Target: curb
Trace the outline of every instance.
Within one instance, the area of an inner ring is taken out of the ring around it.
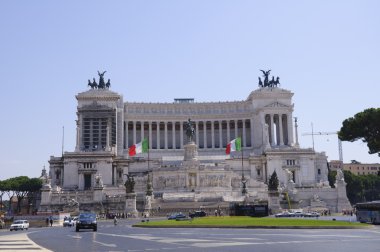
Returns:
[[[351,226],[353,227],[347,226],[210,226],[187,226],[183,225],[167,226],[161,225],[163,226],[151,226],[137,224],[131,226],[133,227],[146,228],[210,228],[231,229],[370,229],[374,227],[372,226],[365,227],[357,226]]]

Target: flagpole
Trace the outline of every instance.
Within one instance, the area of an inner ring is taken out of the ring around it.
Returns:
[[[148,144],[148,152],[147,150],[148,158],[148,173],[150,170],[150,148],[149,141],[150,141],[149,137],[147,138],[148,142],[147,140]]]
[[[244,175],[244,167],[243,163],[244,165],[243,158],[244,153],[243,150],[243,146],[241,146],[241,158],[242,172],[242,185],[243,183],[242,193],[244,196],[247,192],[246,187],[246,183]],[[243,145],[241,144],[242,142],[242,136],[241,135],[240,140],[241,138],[240,145]]]

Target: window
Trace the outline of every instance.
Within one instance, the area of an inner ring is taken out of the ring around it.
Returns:
[[[294,166],[295,164],[295,160],[286,160],[286,164],[289,166]]]
[[[91,163],[83,163],[83,167],[86,169],[90,169],[93,168],[93,164]]]
[[[321,175],[321,169],[318,169],[318,175]]]

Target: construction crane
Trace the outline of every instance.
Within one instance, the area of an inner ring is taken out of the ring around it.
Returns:
[[[303,136],[310,135],[312,136],[313,149],[314,151],[314,136],[327,135],[338,135],[338,132],[314,132],[312,127],[312,132],[302,134]],[[338,136],[338,141],[339,155],[339,159],[343,164],[343,158],[342,143]]]

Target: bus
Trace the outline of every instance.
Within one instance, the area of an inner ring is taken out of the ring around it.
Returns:
[[[360,223],[365,223],[380,224],[380,201],[370,201],[372,202],[357,203],[355,207],[356,211],[356,215],[357,221],[362,222]]]

